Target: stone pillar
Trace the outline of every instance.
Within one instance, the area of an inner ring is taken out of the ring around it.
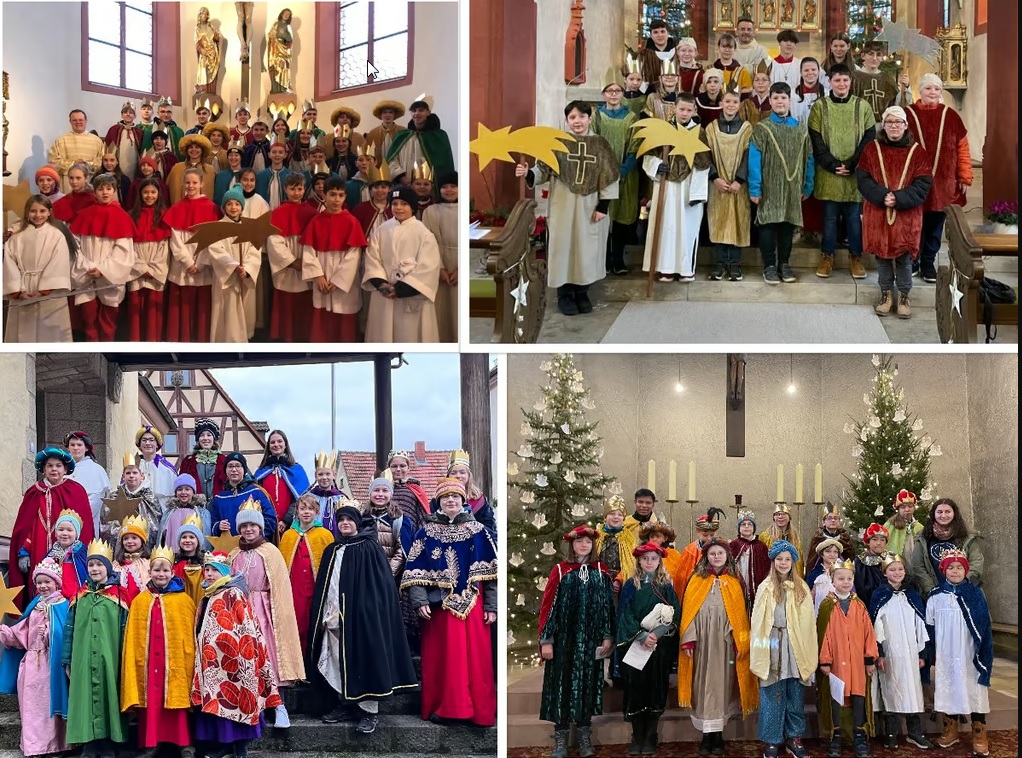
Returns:
[[[471,455],[471,467],[474,481],[488,497],[493,498],[490,455],[491,445],[491,434],[495,431],[490,428],[489,354],[474,353],[460,355],[461,373],[461,433],[462,447]]]
[[[8,432],[0,436],[0,479],[6,483],[0,490],[0,534],[10,535],[20,506],[23,494],[37,478],[34,466],[34,458],[37,451],[35,357],[32,353],[12,353],[0,354],[0,381],[4,387],[3,399],[0,403],[0,427]]]

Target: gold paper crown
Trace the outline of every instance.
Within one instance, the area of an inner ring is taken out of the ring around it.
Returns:
[[[166,560],[173,566],[175,562],[175,555],[173,550],[168,547],[155,547],[152,552],[149,561],[150,565],[160,559]]]
[[[212,109],[211,106],[210,101],[207,97],[203,102],[199,103],[195,108],[196,112],[201,108],[204,108],[212,113]]]
[[[145,542],[148,538],[148,526],[147,522],[143,517],[135,515],[130,515],[123,520],[120,533],[121,538],[127,534],[133,534],[137,536]]]
[[[58,521],[66,517],[72,518],[78,525],[79,534],[80,533],[82,525],[82,517],[74,510],[65,508],[58,514]]]
[[[325,174],[329,175],[331,173],[329,167],[326,163],[321,162],[312,166],[310,169],[310,173],[313,177],[318,174]]]
[[[169,96],[163,96],[157,101],[157,106],[173,106],[173,99]]]
[[[276,145],[280,145],[286,148],[289,148],[288,138],[278,133],[274,133],[270,138],[269,143],[269,147],[271,148]]]
[[[821,508],[821,520],[831,514],[837,514],[840,518],[840,510],[839,506],[830,502],[826,502]]]
[[[122,114],[126,110],[130,109],[133,113],[135,111],[135,107],[132,101],[128,100],[123,103],[121,110]]]
[[[251,114],[251,110],[248,101],[242,100],[236,106],[234,110],[235,116],[241,111],[243,110]]]
[[[350,139],[351,135],[351,127],[347,124],[339,124],[334,127],[334,138],[346,139]]]
[[[626,514],[627,510],[625,500],[619,495],[612,495],[606,502],[604,508],[604,515],[605,517],[611,513],[617,511]]]
[[[88,544],[87,558],[98,557],[102,557],[113,563],[113,554],[112,549],[106,541],[98,539],[94,539]]]
[[[661,61],[661,76],[677,76],[678,74],[676,58],[672,57]]]
[[[134,456],[131,452],[125,452],[123,456],[123,467],[126,468],[130,466],[135,466],[136,462]]]
[[[314,133],[316,127],[314,121],[307,119],[303,120],[299,123],[299,130],[306,130]]]
[[[152,99],[147,96],[143,97],[140,103],[140,107],[147,107],[152,108],[154,105]]]
[[[338,457],[336,451],[332,450],[329,453],[322,451],[315,456],[315,468],[318,469],[326,468],[332,470],[336,469],[337,457]]]
[[[885,553],[881,561],[882,569],[885,570],[890,565],[894,563],[901,563],[904,567],[905,562],[901,554],[894,553]]]
[[[785,503],[775,503],[774,514],[779,513],[785,513],[790,515],[790,510],[789,506]]]
[[[366,156],[374,159],[376,155],[376,147],[374,142],[368,142],[370,143],[361,144],[356,146],[357,156]]]
[[[753,75],[762,73],[770,76],[772,68],[772,64],[768,63],[766,59],[762,59],[757,65],[754,70]]]
[[[201,519],[194,513],[192,513],[182,522],[182,526],[193,526],[199,529],[201,533],[203,526]]]
[[[310,110],[318,110],[316,103],[310,98],[305,100],[302,106],[303,114]]]
[[[374,161],[367,171],[367,177],[370,184],[380,181],[391,182],[392,176],[388,162],[384,159],[378,168]]]
[[[451,452],[448,459],[448,470],[457,465],[462,465],[470,469],[470,456],[468,452],[460,449],[458,449]]]
[[[622,70],[623,75],[627,76],[634,73],[642,73],[638,56],[633,51],[629,50],[626,53],[624,63]]]
[[[830,567],[830,573],[832,574],[839,569],[846,569],[854,573],[855,568],[854,565],[854,561],[849,559],[839,559]]]
[[[227,150],[235,149],[244,152],[244,150],[247,146],[247,141],[242,137],[238,137],[240,138],[230,140],[227,146]]]
[[[262,506],[250,495],[242,504],[239,509],[239,511],[255,511],[262,515]]]
[[[433,177],[433,173],[432,169],[424,159],[421,164],[417,161],[413,163],[412,172],[411,170],[412,179],[423,179],[432,181]]]

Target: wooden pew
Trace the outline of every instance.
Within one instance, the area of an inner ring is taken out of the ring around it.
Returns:
[[[470,249],[475,257],[479,251],[486,251],[486,270],[488,279],[473,277],[470,283],[470,317],[494,318],[494,340],[503,343],[533,343],[537,340],[545,312],[547,284],[547,265],[545,260],[538,259],[532,245],[532,236],[536,220],[536,201],[524,198],[515,205],[504,227],[491,229],[484,238],[470,240]],[[514,314],[515,300],[511,293],[516,290],[523,278],[528,283],[525,306]]]
[[[967,223],[963,208],[953,204],[947,211],[946,231],[948,236],[950,265],[940,265],[937,274],[935,305],[939,337],[942,343],[952,342],[957,344],[979,342],[982,338],[977,331],[983,324],[983,304],[979,285],[985,276],[985,258],[992,256],[1009,256],[1018,258],[1018,237],[1013,235],[975,234]],[[993,309],[992,325],[1018,325],[1018,302],[1014,304],[994,304]],[[954,309],[951,285],[957,269],[958,289],[963,295],[960,304],[960,313]]]

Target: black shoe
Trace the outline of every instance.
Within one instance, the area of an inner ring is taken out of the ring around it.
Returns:
[[[698,748],[698,756],[710,756],[712,753],[712,735],[708,733],[704,733]]]
[[[729,270],[729,277],[730,281],[735,282],[743,280],[743,273],[740,264],[736,263],[730,265]]]
[[[575,298],[573,285],[563,285],[557,288],[558,295],[557,300],[558,309],[563,315],[570,316],[578,315],[579,311]]]
[[[356,728],[359,733],[366,734],[370,734],[374,732],[378,724],[378,716],[375,714],[366,714],[360,721]]]
[[[624,276],[628,274],[629,270],[625,265],[622,261],[622,263],[615,264],[611,271],[612,274],[618,276]]]
[[[833,732],[831,740],[828,744],[827,753],[827,758],[840,758],[841,754],[841,734],[839,728],[835,728]]]
[[[912,263],[912,276],[917,278],[920,274],[920,264],[917,260]]]
[[[248,758],[247,745],[237,745],[234,750],[234,758]]]
[[[931,262],[922,262],[920,265],[920,274],[922,279],[926,282],[931,283],[935,283],[937,279],[935,264]]]
[[[727,276],[727,270],[724,264],[720,263],[717,263],[709,275],[709,279],[715,281],[719,281],[723,279]]]
[[[712,734],[713,738],[712,755],[717,756],[725,756],[725,745],[722,731]]]
[[[893,734],[887,734],[883,736],[882,743],[885,748],[894,749],[898,747],[898,740],[897,735]]]
[[[764,748],[763,754],[763,758],[778,758],[779,754],[779,746],[775,745],[767,744]]]
[[[776,267],[772,266],[769,266],[764,269],[763,274],[764,281],[768,284],[773,285],[779,284],[781,280],[778,274]]]
[[[906,738],[906,741],[917,748],[923,750],[933,749],[936,746],[922,733],[916,735],[909,733]]]
[[[327,714],[323,715],[321,719],[323,723],[332,724],[343,722],[346,718],[347,714],[346,709],[342,706],[338,706]]]
[[[578,313],[583,314],[592,313],[593,305],[588,295],[589,285],[583,286],[575,286],[574,294],[574,298],[577,308]]]
[[[783,282],[788,283],[792,283],[797,282],[797,278],[793,270],[789,264],[786,263],[781,265],[780,270],[780,277]]]

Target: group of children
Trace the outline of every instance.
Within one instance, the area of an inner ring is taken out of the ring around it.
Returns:
[[[973,754],[989,755],[985,719],[992,662],[992,635],[989,609],[979,585],[982,557],[965,541],[952,539],[952,522],[961,522],[954,502],[938,500],[931,512],[933,539],[921,543],[922,525],[914,520],[916,497],[903,489],[894,500],[895,514],[885,525],[871,524],[864,532],[865,548],[860,555],[836,508],[828,504],[808,550],[812,557],[805,572],[801,542],[786,505],[776,507],[770,527],[758,534],[753,512],[738,511],[738,536],[729,543],[718,536],[722,511],[712,508],[695,522],[697,538],[680,552],[673,550],[674,530],[653,513],[654,493],[638,490],[635,513],[627,516],[622,498],[613,498],[606,504],[604,521],[595,528],[582,524],[564,535],[570,554],[551,571],[544,591],[538,631],[544,675],[540,718],[555,723],[553,758],[566,758],[571,725],[575,725],[579,757],[593,756],[592,717],[603,712],[604,658],[611,658],[609,674],[624,695],[624,718],[633,728],[628,755],[651,755],[656,752],[658,723],[667,705],[671,673],[677,671],[678,706],[690,710],[693,727],[702,734],[698,755],[727,755],[723,734],[729,720],[757,713],[764,758],[785,754],[805,758],[805,690],[815,682],[820,729],[830,758],[842,756],[842,738],[851,738],[856,758],[869,758],[869,737],[880,736],[886,748],[898,747],[899,718],[905,718],[908,744],[923,750],[957,744],[960,718],[971,719]],[[930,682],[930,666],[940,737],[932,741],[925,736],[923,682]],[[913,551],[911,560],[887,548],[890,537],[899,550]],[[935,584],[920,580],[932,571]]]
[[[37,454],[36,465],[45,478],[27,493],[11,540],[19,574],[25,577],[28,602],[20,621],[0,629],[0,691],[18,694],[24,755],[56,754],[81,744],[85,756],[109,758],[129,739],[129,720],[136,720],[139,746],[153,757],[161,746],[178,746],[183,756],[247,756],[247,744],[261,735],[268,715],[277,729],[291,726],[282,696],[288,686],[310,686],[324,723],[355,719],[358,733],[372,734],[379,721],[379,701],[407,688],[421,687],[421,717],[440,723],[468,722],[487,727],[496,723],[496,698],[490,631],[496,619],[496,539],[491,508],[472,481],[468,454],[456,450],[432,500],[407,473],[410,457],[401,450],[391,454],[391,468],[369,485],[370,501],[363,506],[334,486],[336,454],[318,456],[312,487],[284,442],[268,445],[257,485],[239,454],[222,454],[215,445],[197,450],[176,478],[171,499],[154,492],[156,477],[137,482],[140,466],[129,460],[117,493],[139,503],[134,513],[111,525],[105,511],[98,516],[105,539],[95,538],[86,489],[70,478],[76,463],[68,451],[53,446]],[[421,648],[421,683],[411,660]],[[44,545],[35,524],[50,525]],[[42,498],[34,491],[49,488],[55,497]],[[146,520],[155,501],[159,517]]]
[[[863,253],[875,256],[880,294],[876,315],[910,318],[912,274],[934,283],[946,206],[963,202],[972,174],[966,130],[958,112],[944,103],[942,82],[935,74],[923,74],[916,103],[904,72],[897,81],[879,68],[886,52],[879,41],[865,44],[860,65],[853,60],[848,34],[833,36],[825,61],[794,56],[798,35],[786,29],[776,35],[781,53],[772,59],[754,40],[751,20],[741,19],[738,40],[728,32],[717,38],[718,58],[706,69],[696,61],[696,44],[690,37],[673,44],[663,21],[654,21],[645,48],[627,59],[603,90],[604,104],[596,108],[575,100],[564,109],[569,130],[586,141],[586,157],[597,157],[602,163],[554,176],[540,163],[535,177],[551,181],[548,254],[551,285],[558,288],[558,308],[566,315],[591,312],[588,287],[606,274],[626,275],[625,246],[637,240],[644,245],[643,271],[653,271],[661,282],[695,280],[699,242],[716,246],[710,280],[742,281],[741,250],[758,243],[766,283],[797,282],[790,258],[795,231],[821,236],[817,277],[832,277],[839,239],[848,246],[851,277],[866,278]],[[709,149],[690,159],[664,148],[636,158],[640,144],[633,127],[651,117],[694,132]],[[618,169],[616,181],[601,179],[604,152]],[[578,165],[578,143],[567,143],[566,160]],[[526,175],[528,166],[518,165],[518,176]],[[594,180],[580,182],[587,170]],[[575,196],[580,204],[559,200]]]
[[[291,131],[285,118],[276,118],[272,141],[263,122],[248,126],[248,106],[238,106],[234,129],[210,121],[207,107],[197,109],[198,125],[170,140],[166,129],[181,131],[171,120],[134,126],[134,105],[125,103],[121,121],[107,133],[108,149],[95,176],[89,163],[77,162],[65,170],[69,193],[62,195],[57,168],[46,165],[35,174],[39,193],[29,197],[20,223],[5,235],[4,297],[10,300],[6,342],[102,341],[247,342],[257,334],[281,342],[455,342],[457,333],[457,178],[448,143],[416,128],[416,114],[406,131],[393,122],[405,109],[391,100],[378,104],[381,125],[364,135],[353,132],[361,117],[350,108],[341,107],[333,114],[335,137],[328,150],[324,131],[315,126],[316,105],[307,100],[299,128]],[[216,221],[239,226],[229,232],[195,226]],[[412,114],[429,113],[428,103],[416,101]],[[255,222],[269,212],[271,227]],[[426,158],[447,167],[441,173]],[[406,161],[406,152],[415,153],[419,160]]]

